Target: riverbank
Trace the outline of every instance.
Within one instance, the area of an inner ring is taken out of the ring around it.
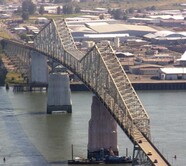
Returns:
[[[186,80],[153,80],[149,81],[141,80],[139,81],[131,82],[135,90],[186,90]],[[42,87],[43,86],[39,86],[34,88],[30,88],[28,85],[24,84],[15,84],[17,85],[12,85],[15,92],[16,91],[41,91],[47,89],[47,87],[46,85]],[[89,91],[89,89],[81,82],[74,82],[76,83],[71,83],[70,86],[71,91]]]
[[[135,83],[133,82],[132,84],[135,90],[186,90],[186,81],[181,82],[171,81],[167,82],[161,81],[163,82],[156,81],[158,82],[152,81],[154,82],[135,82]],[[70,86],[72,91],[86,91],[90,90],[83,84],[79,83],[77,84],[71,84]]]

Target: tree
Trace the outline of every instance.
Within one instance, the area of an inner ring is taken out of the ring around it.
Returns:
[[[132,7],[128,9],[128,13],[133,14],[135,9]]]
[[[39,12],[42,16],[44,14],[45,10],[44,11],[44,6],[42,4],[39,9]]]
[[[31,15],[35,13],[36,9],[36,5],[30,0],[26,0],[22,2],[22,12],[28,12],[29,15]]]
[[[99,19],[103,20],[104,18],[104,14],[100,14],[102,15],[99,15]]]
[[[151,6],[151,10],[156,10],[156,7],[155,6]]]
[[[128,18],[128,16],[126,12],[125,12],[123,16],[123,20],[127,20]]]
[[[117,9],[113,11],[113,15],[115,19],[122,19],[123,13],[121,10],[122,9]]]
[[[75,13],[80,13],[81,9],[78,5],[76,8],[75,6]]]
[[[25,11],[23,12],[22,13],[22,19],[24,20],[28,20],[29,18],[29,13]]]
[[[63,8],[63,13],[66,14],[73,14],[73,6],[71,5],[64,5]]]
[[[57,14],[60,15],[61,13],[61,7],[59,5],[57,8]]]

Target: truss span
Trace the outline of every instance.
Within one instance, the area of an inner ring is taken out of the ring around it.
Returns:
[[[143,159],[138,158],[141,165],[152,165],[171,166],[168,162],[153,144],[150,140],[150,121],[149,117],[137,95],[120,63],[114,53],[111,46],[108,44],[102,43],[98,43],[95,45],[85,54],[81,52],[76,48],[75,44],[65,20],[61,20],[57,21],[51,20],[40,32],[34,39],[34,47],[24,46],[24,48],[30,50],[37,51],[51,58],[64,65],[80,78],[91,91],[93,91],[115,119],[119,125],[129,138],[134,144],[138,152],[142,152]],[[19,45],[17,43],[12,41],[4,40],[4,50],[8,52],[10,45]],[[150,150],[153,155],[147,155]],[[22,44],[19,44],[22,48]],[[139,157],[139,153],[137,154]]]

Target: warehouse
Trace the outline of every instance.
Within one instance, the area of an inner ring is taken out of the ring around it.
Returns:
[[[174,67],[176,68],[160,68],[159,73],[159,78],[162,80],[186,80],[186,68],[178,67]]]
[[[89,28],[98,33],[108,33],[106,34],[110,33],[114,34],[115,33],[120,33],[129,34],[129,36],[134,36],[141,37],[146,34],[150,33],[154,33],[158,31],[153,28],[147,26],[137,25],[121,24],[111,24],[104,22],[101,23],[86,23],[85,26]]]
[[[129,71],[131,74],[144,75],[155,75],[157,76],[159,69],[160,68],[163,66],[159,65],[145,64],[141,65],[131,66],[129,67]]]
[[[150,33],[146,35],[143,36],[145,40],[152,42],[154,44],[158,44],[169,45],[185,43],[186,41],[186,33],[184,32],[180,32],[164,31],[159,31],[155,33]]]

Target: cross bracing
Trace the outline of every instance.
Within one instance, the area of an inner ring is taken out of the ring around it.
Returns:
[[[37,51],[47,56],[64,65],[80,78],[81,81],[84,82],[87,87],[96,94],[96,95],[105,106],[117,122],[122,129],[133,143],[134,143],[136,152],[136,158],[138,157],[141,162],[140,165],[158,165],[153,161],[157,160],[159,165],[165,166],[170,165],[167,161],[153,144],[150,140],[150,121],[149,117],[137,95],[131,84],[131,83],[126,74],[120,63],[114,53],[110,44],[100,43],[95,44],[89,51],[85,54],[79,51],[75,45],[75,44],[65,20],[61,20],[57,21],[51,20],[40,32],[34,39],[34,47],[20,45],[26,49]],[[7,52],[9,49],[9,44],[12,45],[17,43],[6,41],[6,43],[4,48]],[[154,154],[150,156],[147,155],[150,150]]]

